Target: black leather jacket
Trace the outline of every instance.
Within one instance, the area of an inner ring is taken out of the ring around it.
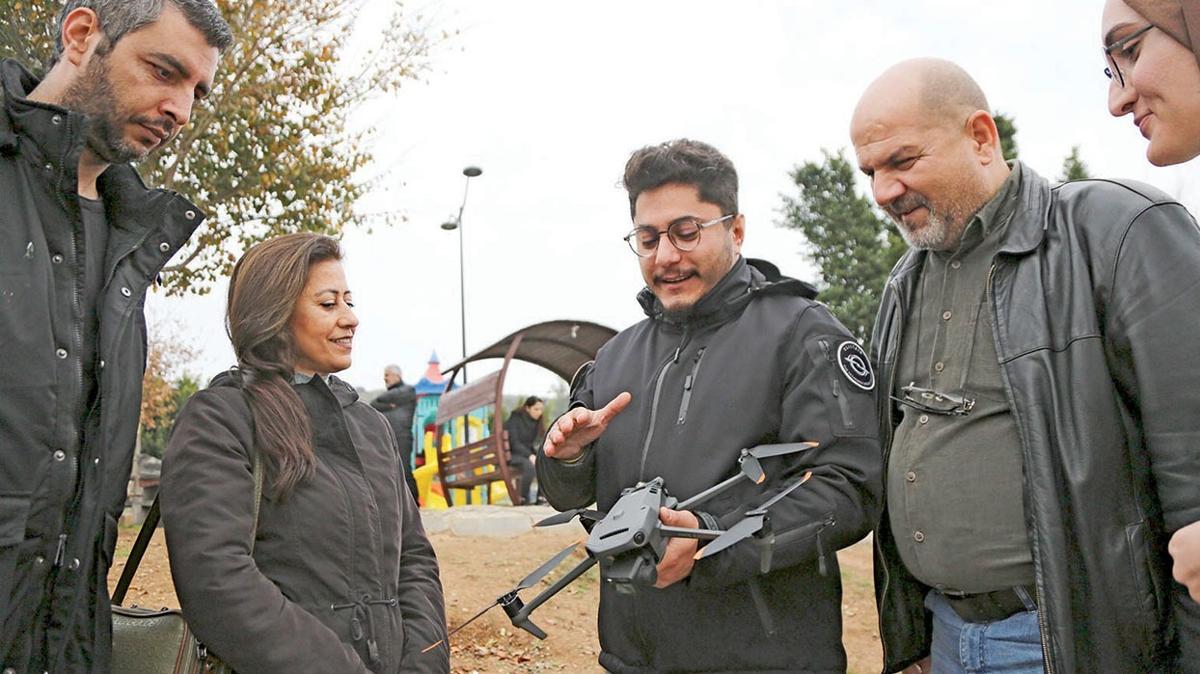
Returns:
[[[668,317],[647,289],[639,298],[648,318],[616,335],[599,350],[593,367],[576,376],[571,403],[597,409],[625,390],[634,398],[576,464],[538,457],[539,485],[551,505],[562,510],[595,502],[601,510],[609,510],[623,489],[661,475],[670,494],[684,500],[736,473],[740,449],[766,443],[817,440],[819,448],[769,461],[765,485],[745,481],[698,508],[725,529],[809,470],[813,478],[770,509],[775,533],[808,530],[793,542],[776,546],[770,573],[762,574],[758,547],[750,539],[696,563],[689,578],[664,589],[640,587],[627,595],[602,582],[599,615],[600,665],[617,674],[661,672],[845,672],[846,663],[841,641],[840,579],[834,551],[861,539],[877,520],[880,464],[873,393],[850,382],[835,363],[840,346],[854,340],[803,283],[779,276],[772,264],[738,259],[731,271],[683,319]],[[751,593],[751,580],[759,585],[777,631],[773,637],[765,633]]]
[[[180,248],[203,218],[196,207],[175,193],[147,189],[130,165],[113,165],[101,175],[97,185],[105,203],[110,232],[107,250],[84,250],[77,189],[77,166],[85,141],[85,118],[79,114],[24,99],[38,81],[12,60],[0,65],[0,294],[0,493],[0,671],[108,671],[110,616],[106,584],[130,472],[141,401],[141,382],[146,360],[145,293],[165,263]],[[98,301],[99,331],[96,356],[99,402],[82,423],[78,411],[83,388],[81,346],[83,321],[79,305],[85,259],[103,260],[106,284]]]
[[[1034,563],[1046,672],[1165,672],[1175,655],[1167,533],[1200,518],[1200,252],[1200,232],[1195,221],[1180,204],[1144,184],[1091,180],[1054,187],[1025,167],[1019,209],[994,260],[987,291],[1004,384],[1022,441],[1026,519]],[[895,671],[929,653],[930,626],[921,602],[926,591],[902,566],[885,513],[876,535],[876,583],[886,672]],[[880,422],[886,461],[894,426],[894,406],[889,401],[904,319],[913,301],[924,253],[910,250],[896,265],[885,290],[871,345],[880,376]]]

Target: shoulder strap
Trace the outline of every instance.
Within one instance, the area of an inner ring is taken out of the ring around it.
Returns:
[[[113,605],[122,605],[130,585],[159,522],[160,516],[159,498],[157,494],[141,527],[111,598]],[[256,537],[263,485],[263,465],[261,453],[256,452],[253,469],[254,485],[254,516],[250,539],[251,553],[253,553],[254,543]]]

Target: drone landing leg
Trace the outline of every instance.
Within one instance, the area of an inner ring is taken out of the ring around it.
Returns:
[[[759,579],[756,576],[748,581],[749,590],[759,615],[760,620],[766,634],[773,637],[776,633],[776,629],[768,606],[765,600]]]

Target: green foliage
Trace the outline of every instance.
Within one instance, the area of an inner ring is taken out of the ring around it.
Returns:
[[[893,225],[876,213],[870,201],[855,190],[855,171],[843,155],[823,150],[824,159],[821,163],[807,162],[793,169],[789,175],[798,189],[796,196],[783,195],[783,220],[778,223],[782,227],[799,230],[807,240],[809,256],[820,269],[824,288],[821,297],[838,319],[857,337],[864,342],[868,339],[888,273],[907,247]]]
[[[170,393],[169,402],[152,422],[141,427],[141,452],[161,459],[165,450],[168,438],[176,416],[188,399],[200,389],[200,381],[195,377],[186,373],[170,384]]]
[[[365,224],[367,216],[355,211],[355,202],[374,184],[360,175],[371,159],[372,133],[349,131],[350,112],[371,96],[395,91],[404,83],[426,73],[431,47],[450,36],[433,31],[420,15],[409,17],[399,0],[391,0],[391,17],[378,44],[350,63],[345,55],[366,0],[216,0],[235,37],[235,43],[223,54],[212,94],[196,106],[192,120],[175,141],[138,167],[148,184],[183,192],[210,215],[207,221],[168,268],[163,280],[168,293],[207,292],[213,281],[228,274],[236,258],[249,245],[272,236],[301,230],[335,234],[345,227]],[[42,63],[52,50],[54,20],[59,3],[19,0],[0,0],[0,57],[14,56],[29,66]],[[394,222],[396,214],[383,214],[384,223]]]
[[[1000,138],[1003,156],[1006,161],[1010,161],[1018,158],[1019,150],[1016,138],[1017,128],[1013,119],[1006,115],[997,111],[993,116]]]
[[[1070,154],[1064,160],[1062,166],[1061,173],[1058,179],[1062,182],[1087,179],[1091,177],[1088,169],[1081,157],[1079,145],[1072,146]]]

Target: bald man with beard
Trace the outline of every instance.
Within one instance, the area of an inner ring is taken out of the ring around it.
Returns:
[[[869,86],[855,109],[850,130],[860,168],[870,179],[874,197],[911,246],[888,279],[871,343],[879,374],[881,438],[885,459],[885,511],[876,534],[876,589],[887,672],[1107,672],[1199,671],[1196,606],[1171,579],[1167,542],[1170,533],[1200,518],[1200,358],[1200,230],[1183,206],[1150,186],[1124,181],[1080,181],[1054,187],[1018,161],[1005,162],[987,98],[965,70],[944,60],[918,59],[894,65]]]

